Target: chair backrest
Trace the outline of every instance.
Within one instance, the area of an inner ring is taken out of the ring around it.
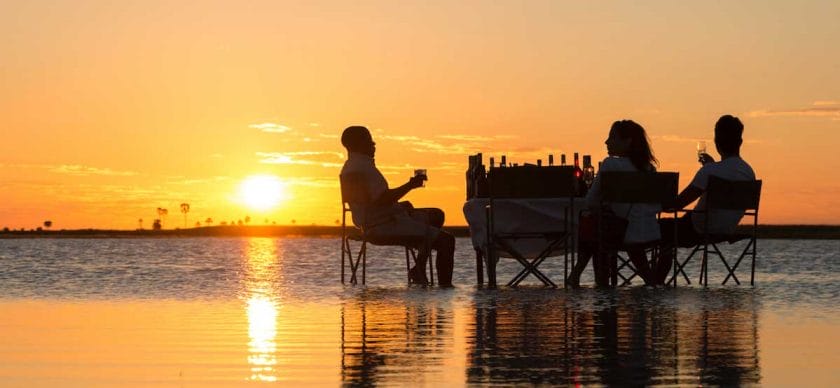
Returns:
[[[706,192],[706,204],[708,209],[754,210],[757,210],[759,205],[762,180],[746,181],[731,181],[715,176],[710,176],[709,179]]]
[[[488,172],[488,193],[491,198],[558,198],[573,197],[575,193],[575,185],[574,168],[570,166],[518,166],[514,167],[494,168]]]
[[[600,181],[603,201],[607,202],[628,203],[657,203],[665,207],[672,207],[677,197],[679,173],[673,172],[638,172],[609,171],[601,173]]]
[[[340,175],[340,181],[342,202],[346,204],[351,202],[356,203],[363,204],[369,201],[369,197],[366,186],[364,184],[364,175],[360,173],[345,173]]]

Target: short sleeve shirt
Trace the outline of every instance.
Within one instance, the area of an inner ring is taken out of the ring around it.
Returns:
[[[755,174],[750,165],[738,156],[733,156],[714,163],[708,163],[699,169],[690,185],[706,192],[709,176],[714,176],[731,181],[750,181],[755,180]],[[714,209],[708,213],[708,233],[733,233],[737,225],[745,212],[736,210],[722,210]],[[702,232],[706,218],[706,213],[692,213],[692,220],[696,231]],[[695,210],[706,210],[706,193],[701,195]]]
[[[363,154],[351,152],[341,171],[342,176],[352,173],[361,178],[361,182],[353,182],[356,184],[361,184],[365,190],[368,197],[365,203],[353,202],[349,202],[354,224],[358,226],[376,224],[388,219],[395,213],[403,211],[397,204],[392,205],[374,207],[370,204],[377,199],[389,189],[387,181],[375,165],[375,160],[371,157]]]

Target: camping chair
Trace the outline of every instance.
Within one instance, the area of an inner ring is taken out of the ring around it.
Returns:
[[[691,283],[685,272],[685,266],[696,254],[701,253],[701,272],[698,283],[708,286],[708,257],[710,253],[719,257],[728,272],[722,284],[726,284],[731,277],[739,286],[740,281],[734,272],[746,256],[751,256],[751,270],[750,285],[754,285],[755,263],[757,251],[757,224],[762,180],[746,181],[730,181],[710,175],[706,192],[706,210],[692,210],[692,213],[705,213],[700,242],[693,246],[693,250],[685,260],[677,263],[672,280],[675,285],[679,274],[683,276],[687,284]],[[733,233],[729,234],[709,233],[708,229],[709,215],[716,210],[735,211],[743,211],[745,216],[754,218],[748,233]],[[733,244],[743,240],[749,240],[732,267],[716,245],[725,242]]]
[[[672,208],[677,196],[679,174],[674,172],[638,172],[608,171],[601,173],[602,207],[609,203],[638,204],[646,204],[651,203],[661,205],[663,209]],[[614,246],[606,246],[603,237],[602,222],[598,222],[598,252],[611,251],[610,264],[610,281],[612,286],[616,286],[620,277],[622,281],[620,287],[629,284],[638,274],[630,259],[624,257],[618,253],[634,247],[644,248],[649,257],[656,257],[661,244],[661,240],[655,240],[647,243],[627,245],[622,242]],[[662,211],[657,214],[657,219],[666,212]],[[626,275],[621,272],[626,269],[631,273]],[[603,216],[603,211],[599,215],[600,220]],[[676,212],[669,212],[675,216]]]
[[[571,214],[574,214],[573,209],[575,190],[574,167],[557,166],[541,167],[533,166],[492,168],[488,174],[488,185],[489,203],[486,209],[487,215],[487,266],[494,268],[500,252],[505,252],[514,258],[524,267],[507,285],[515,287],[529,275],[533,275],[546,286],[557,287],[555,283],[537,268],[546,259],[560,249],[564,251],[564,271],[568,273],[569,252],[571,248]],[[567,200],[569,204],[565,207],[564,222],[549,230],[542,230],[507,232],[497,232],[497,200],[524,199],[536,199],[534,198]],[[535,258],[528,259],[513,246],[517,240],[545,241],[545,245]],[[490,273],[488,281],[492,288],[496,285],[495,270]]]
[[[366,284],[366,270],[367,248],[368,244],[380,246],[402,246],[405,250],[405,260],[408,283],[411,283],[410,269],[412,260],[416,260],[419,250],[424,247],[429,256],[426,261],[429,267],[429,278],[430,284],[434,283],[434,266],[431,262],[431,251],[428,246],[422,246],[427,242],[420,239],[413,241],[408,241],[404,238],[382,237],[368,234],[368,230],[375,225],[368,225],[365,214],[363,225],[351,228],[347,227],[347,214],[351,211],[349,203],[369,203],[369,196],[363,184],[358,184],[364,180],[361,174],[353,173],[347,173],[340,176],[342,203],[341,246],[341,278],[343,285],[345,281],[345,266],[349,263],[350,275],[350,283],[354,285],[358,283],[357,271],[361,263],[361,284]],[[360,246],[355,254],[351,246],[350,240],[359,242]]]

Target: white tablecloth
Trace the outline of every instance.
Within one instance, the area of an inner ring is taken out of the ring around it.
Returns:
[[[506,199],[494,201],[495,232],[500,233],[525,232],[537,232],[562,230],[565,220],[565,209],[570,206],[568,199]],[[489,200],[485,198],[467,200],[462,209],[469,226],[472,241],[475,248],[486,252],[487,235],[486,210]],[[546,246],[546,241],[539,239],[519,239],[512,246],[527,258],[536,257]],[[573,209],[569,209],[572,223],[571,235],[576,239],[577,221],[577,214],[583,207],[585,203],[584,198],[575,198],[573,202]],[[500,252],[500,256],[511,257],[505,252]]]

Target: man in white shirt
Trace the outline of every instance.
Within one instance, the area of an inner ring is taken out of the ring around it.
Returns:
[[[695,210],[705,212],[690,212],[678,219],[661,219],[660,223],[663,243],[667,244],[674,239],[674,222],[677,222],[677,246],[692,246],[701,242],[701,234],[705,225],[709,234],[732,234],[745,212],[737,210],[722,210],[716,209],[706,212],[706,192],[709,176],[715,176],[731,181],[755,181],[755,173],[749,164],[740,157],[740,148],[742,144],[743,125],[738,118],[730,115],[723,115],[715,124],[715,145],[722,161],[716,162],[709,154],[701,154],[700,159],[702,166],[689,185],[677,197],[675,208],[682,209],[699,198]],[[656,275],[661,285],[669,273],[673,260],[671,249],[666,246],[661,250],[662,254],[656,266]],[[708,223],[704,217],[708,217]]]
[[[442,230],[445,215],[442,210],[435,208],[414,208],[408,201],[400,202],[401,198],[414,189],[422,186],[426,176],[414,176],[406,183],[398,187],[391,189],[381,172],[376,168],[374,158],[376,148],[371,135],[367,128],[360,126],[351,126],[344,130],[341,140],[348,153],[348,158],[341,171],[342,184],[359,185],[368,197],[363,200],[349,202],[354,225],[365,228],[369,236],[407,244],[416,245],[421,248],[414,267],[409,271],[413,283],[427,284],[424,268],[432,249],[437,251],[436,264],[439,286],[451,286],[454,258],[455,239],[453,235]]]

